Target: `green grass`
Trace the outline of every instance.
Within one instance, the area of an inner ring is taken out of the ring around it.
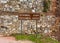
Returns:
[[[23,35],[18,34],[16,35],[11,35],[13,36],[17,39],[15,40],[28,40],[39,43],[60,43],[60,42],[59,42],[56,40],[54,40],[48,37],[45,37],[41,35],[37,35],[37,38],[36,35],[25,35],[21,34]]]

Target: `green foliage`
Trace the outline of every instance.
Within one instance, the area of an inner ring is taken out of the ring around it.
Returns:
[[[15,35],[17,34],[13,35],[11,36],[13,36],[17,39],[15,40],[28,40],[39,43],[60,43],[60,42],[59,42],[56,40],[54,40],[49,37],[44,37],[44,36],[39,34],[37,35],[29,35],[19,34]]]
[[[44,6],[42,7],[44,7],[43,12],[47,12],[49,10],[50,6],[50,0],[46,1],[47,0],[44,0],[43,3]]]

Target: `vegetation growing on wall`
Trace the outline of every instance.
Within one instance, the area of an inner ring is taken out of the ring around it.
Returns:
[[[44,0],[43,3],[43,8],[44,6],[43,12],[47,12],[49,10],[50,6],[50,0],[46,0],[48,1]]]

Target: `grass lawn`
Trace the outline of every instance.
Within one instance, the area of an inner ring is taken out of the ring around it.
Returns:
[[[36,42],[39,43],[60,43],[60,42],[59,42],[56,40],[54,40],[48,37],[44,37],[41,35],[25,35],[21,34],[23,35],[17,34],[18,35],[14,34],[16,35],[11,35],[13,36],[17,39],[15,40],[28,40],[32,41],[36,43]]]

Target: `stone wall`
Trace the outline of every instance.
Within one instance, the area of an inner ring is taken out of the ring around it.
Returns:
[[[18,12],[22,12],[20,13],[25,12],[42,12],[43,8],[43,0],[7,0],[3,1],[5,0],[0,0],[0,10],[5,11]]]
[[[0,34],[2,34],[6,35],[7,33],[7,35],[15,33],[29,34],[36,34],[36,33],[40,34],[40,33],[44,34],[48,34],[52,32],[52,27],[54,31],[55,27],[54,27],[56,24],[56,17],[57,16],[51,14],[53,13],[55,13],[56,5],[55,6],[56,2],[55,4],[56,0],[54,1],[55,0],[51,0],[51,7],[50,8],[51,12],[46,13],[49,14],[50,14],[52,15],[44,15],[46,14],[40,15],[40,20],[18,20],[18,16],[16,15],[1,15],[0,18]],[[43,2],[42,4],[43,0],[42,1],[40,0],[35,1],[37,0],[35,0],[31,1],[33,0],[27,1],[28,0],[22,1],[23,0],[18,1],[18,0],[17,1],[15,0],[11,1],[13,0],[9,1],[8,1],[4,3],[2,3],[4,2],[0,3],[0,10],[7,11],[13,11],[11,12],[17,11],[22,13],[23,12],[29,12],[27,13],[32,12],[40,12],[38,13],[42,12],[43,8]],[[1,1],[0,0],[0,2],[1,2]],[[26,4],[26,2],[27,2],[27,3]],[[14,4],[13,5],[13,3],[14,3]]]
[[[41,33],[46,34],[51,32],[52,25],[53,27],[55,24],[56,19],[55,15],[42,15],[40,16],[40,20],[18,20],[18,16],[16,15],[0,15],[0,34],[11,34],[16,33],[29,34],[37,34],[35,33],[40,34]]]

